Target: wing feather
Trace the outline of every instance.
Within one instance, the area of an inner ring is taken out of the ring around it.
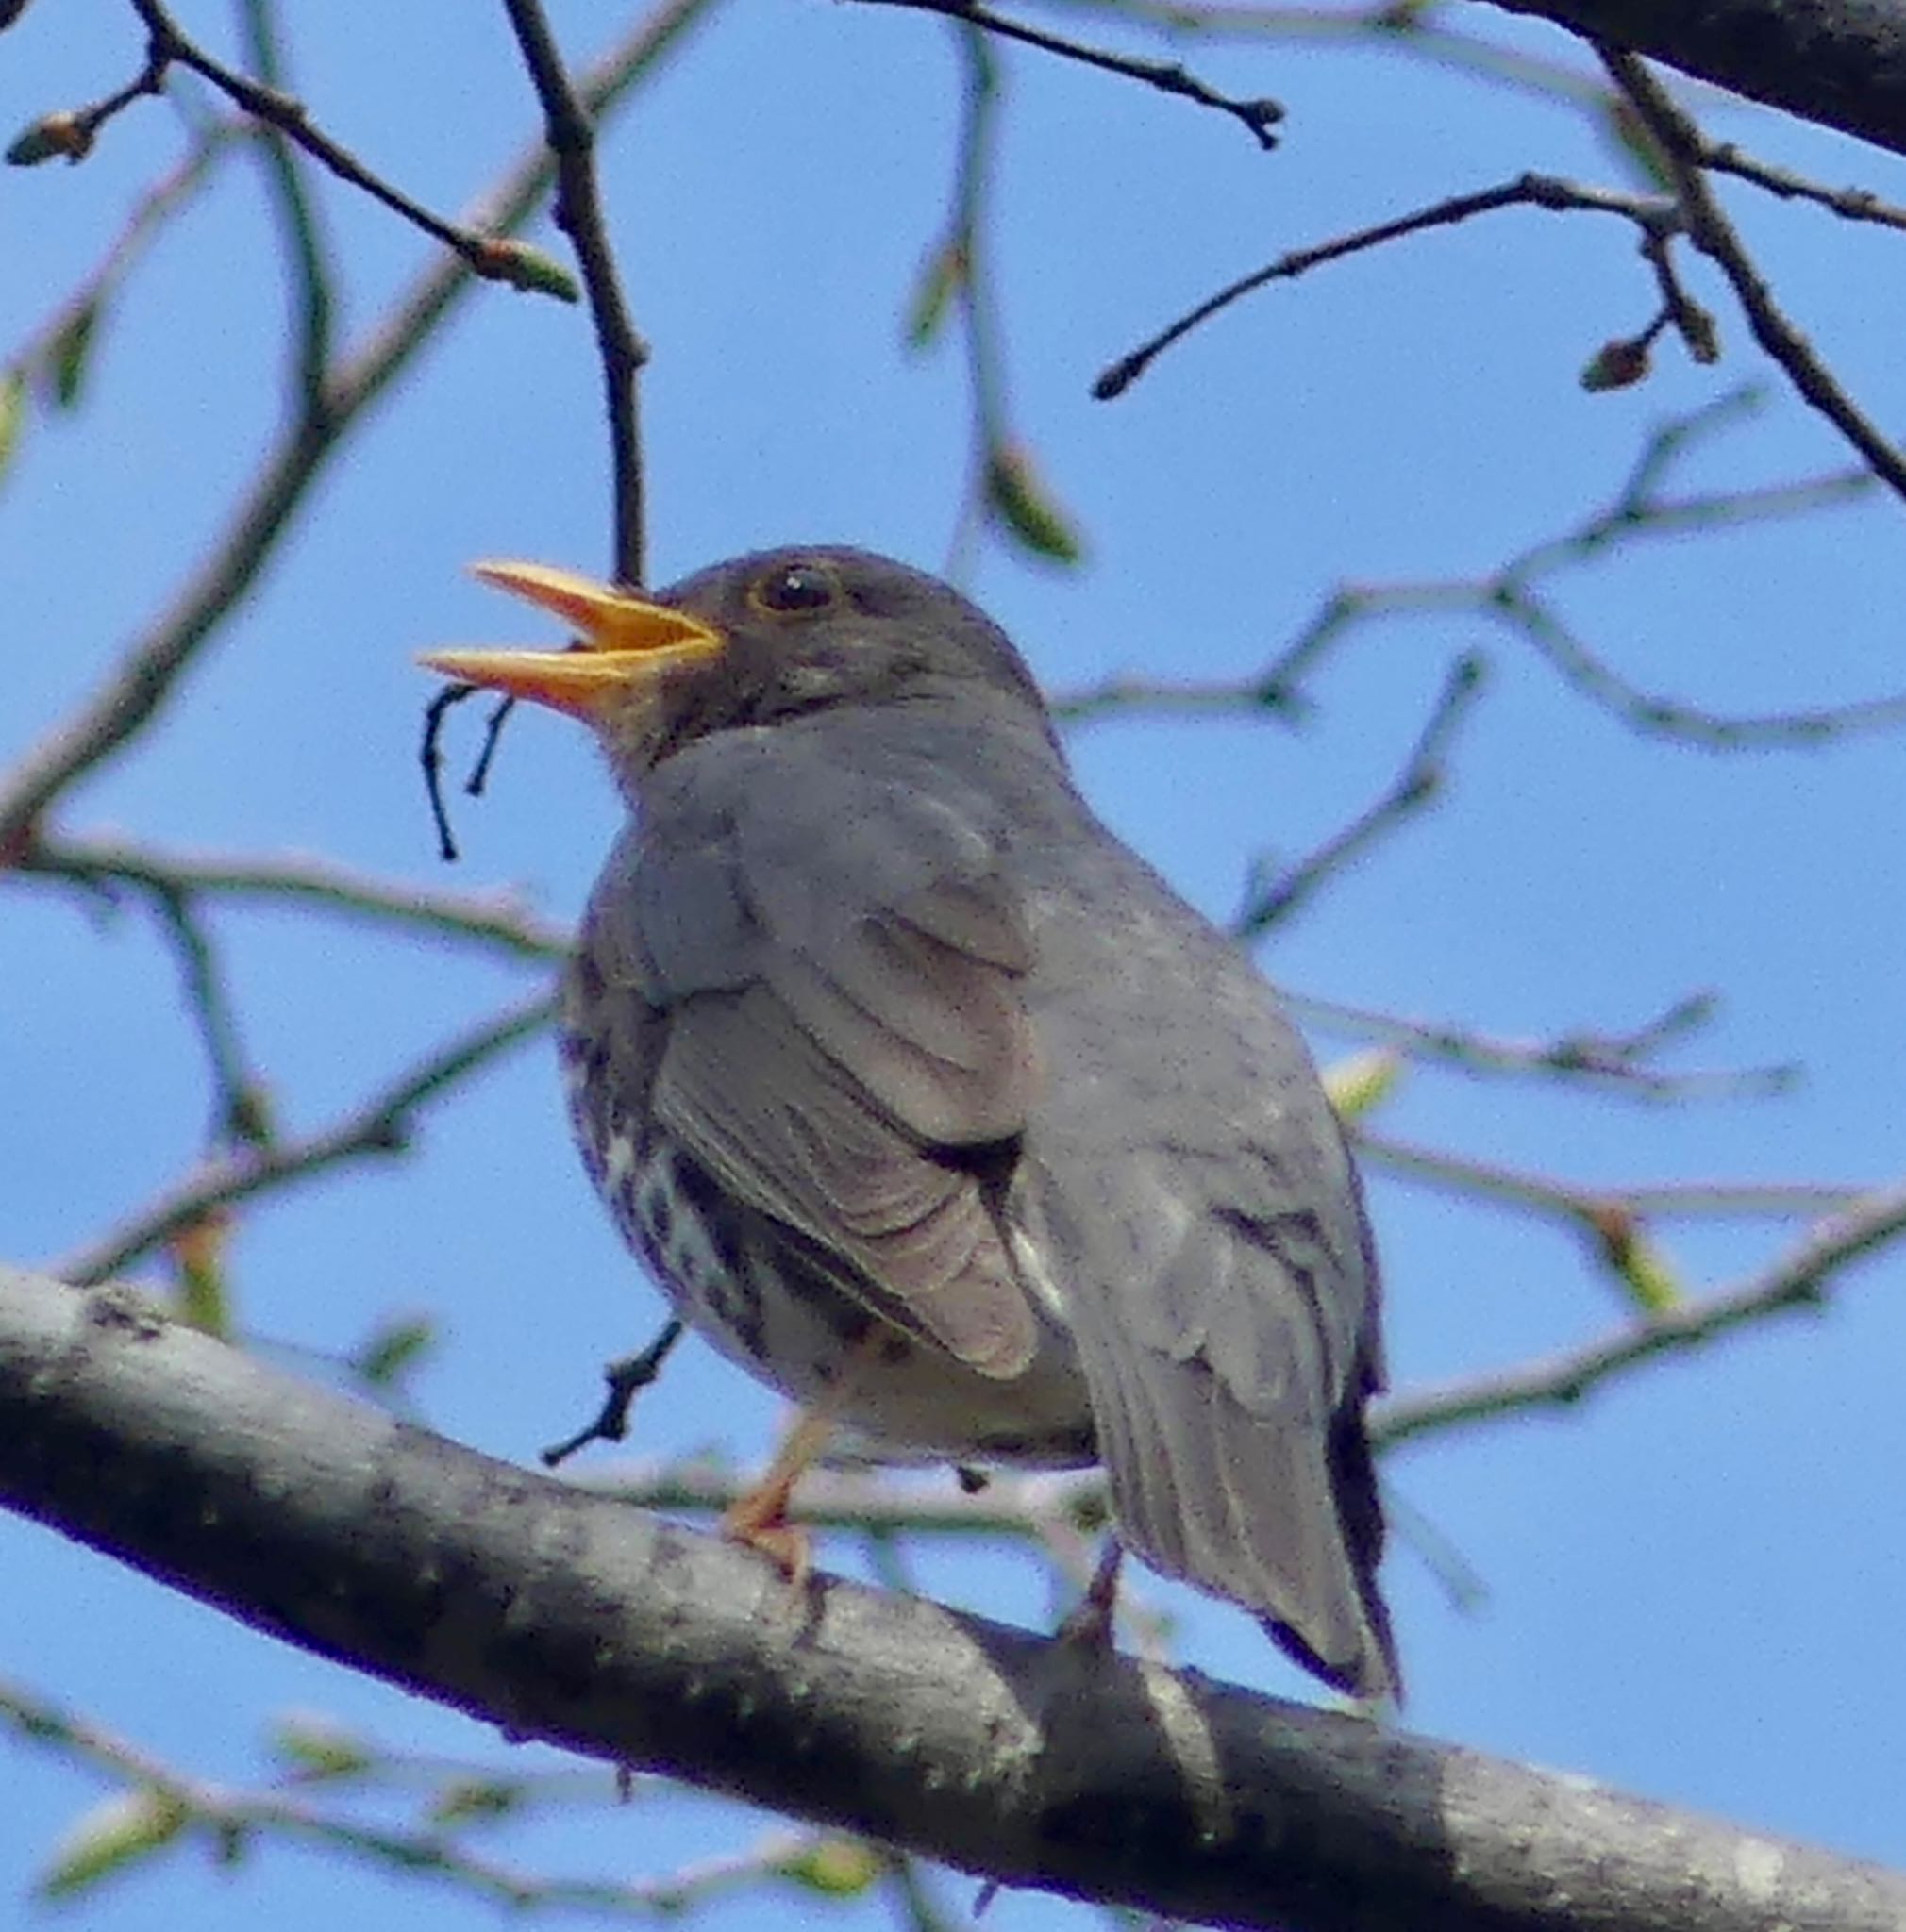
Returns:
[[[840,1259],[844,1285],[889,1321],[935,1341],[982,1374],[1006,1379],[1023,1372],[1038,1349],[1038,1327],[983,1182],[961,1151],[1010,1141],[1023,1130],[1038,1082],[1022,980],[1032,955],[1023,917],[984,829],[913,789],[807,758],[784,732],[769,742],[712,741],[679,758],[592,909],[587,946],[623,980],[603,998],[639,996],[663,1019],[651,1110],[735,1194]]]

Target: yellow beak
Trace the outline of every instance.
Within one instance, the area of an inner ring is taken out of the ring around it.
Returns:
[[[472,567],[476,576],[556,614],[574,626],[577,640],[569,651],[448,650],[421,654],[418,663],[447,677],[553,708],[594,724],[637,688],[674,666],[707,661],[726,647],[724,635],[685,613],[573,573],[524,562],[484,562]]]

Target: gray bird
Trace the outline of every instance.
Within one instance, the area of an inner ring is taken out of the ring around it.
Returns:
[[[1249,962],[1097,822],[1076,790],[1032,675],[1004,633],[949,586],[895,562],[844,548],[762,552],[713,567],[652,598],[532,565],[484,565],[478,575],[567,619],[578,635],[570,652],[435,652],[431,669],[577,714],[594,729],[632,813],[596,884],[565,984],[560,1043],[580,1151],[617,1224],[687,1320],[736,1361],[823,1417],[737,1525],[771,1547],[794,1475],[836,1422],[897,1453],[980,1465],[1107,1466],[1119,1540],[1157,1569],[1249,1608],[1284,1649],[1333,1686],[1369,1696],[1397,1690],[1396,1656],[1377,1577],[1384,1530],[1365,1431],[1365,1404],[1382,1381],[1377,1268],[1355,1166],[1303,1043]]]

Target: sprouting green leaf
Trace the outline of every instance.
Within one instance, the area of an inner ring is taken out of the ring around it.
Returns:
[[[811,1840],[776,1868],[779,1874],[811,1890],[834,1898],[847,1898],[861,1895],[879,1879],[887,1866],[883,1855],[867,1841],[852,1838],[829,1836]]]
[[[424,1357],[437,1341],[434,1320],[425,1316],[397,1317],[376,1329],[358,1347],[351,1363],[364,1383],[378,1388],[393,1386]]]
[[[26,380],[23,372],[16,367],[0,372],[0,478],[4,475],[17,451],[25,421]]]
[[[525,1795],[520,1785],[501,1780],[470,1778],[455,1780],[445,1785],[428,1807],[429,1822],[439,1825],[449,1825],[508,1816],[521,1808]]]
[[[356,1777],[372,1767],[372,1753],[354,1737],[325,1718],[293,1714],[278,1721],[269,1740],[279,1758],[304,1781],[312,1782]]]
[[[986,474],[986,503],[1007,530],[1031,552],[1051,561],[1073,566],[1083,557],[1083,542],[1068,515],[1047,491],[1026,450],[1016,443],[1002,443],[992,452]]]
[[[1624,1207],[1611,1202],[1589,1214],[1589,1224],[1605,1259],[1621,1283],[1632,1304],[1646,1315],[1659,1315],[1676,1308],[1685,1298],[1684,1290],[1665,1254],[1650,1238],[1646,1227]]]
[[[548,294],[569,303],[580,302],[582,292],[575,277],[547,254],[512,237],[485,237],[478,243],[470,260],[477,273],[489,278],[506,282],[522,291]]]
[[[1333,1064],[1323,1074],[1325,1087],[1335,1110],[1344,1120],[1355,1120],[1374,1110],[1395,1089],[1404,1070],[1404,1057],[1395,1049],[1386,1047],[1356,1053]]]
[[[956,242],[948,241],[936,247],[922,264],[906,319],[905,341],[915,351],[928,346],[943,326],[956,294],[965,286],[968,272],[965,252]]]
[[[87,371],[90,352],[100,315],[100,304],[95,300],[83,304],[66,321],[48,346],[46,366],[51,397],[61,408],[70,408],[76,405]]]
[[[229,1341],[235,1326],[226,1268],[236,1216],[229,1208],[211,1208],[174,1233],[167,1243],[175,1268],[174,1311],[177,1318],[204,1334]]]
[[[36,1893],[44,1900],[70,1899],[171,1843],[192,1818],[191,1808],[177,1793],[156,1787],[147,1787],[110,1797],[83,1815],[56,1849],[50,1864],[36,1884]]]

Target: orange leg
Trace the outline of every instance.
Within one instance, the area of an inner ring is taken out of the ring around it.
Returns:
[[[811,1562],[811,1539],[807,1529],[789,1521],[788,1510],[794,1490],[801,1475],[825,1449],[834,1430],[836,1401],[830,1400],[801,1411],[784,1437],[766,1473],[725,1510],[720,1524],[722,1534],[770,1556],[797,1590],[805,1584]]]
[[[790,1522],[788,1512],[793,1491],[802,1474],[824,1452],[856,1381],[885,1338],[877,1326],[854,1347],[837,1378],[819,1400],[799,1412],[764,1474],[727,1507],[719,1524],[723,1534],[763,1553],[777,1564],[797,1590],[804,1585],[811,1566],[811,1538],[805,1527]]]

